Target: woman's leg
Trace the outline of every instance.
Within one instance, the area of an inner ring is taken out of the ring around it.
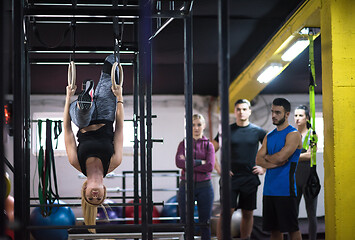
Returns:
[[[309,161],[305,162],[299,162],[296,172],[296,179],[297,197],[297,210],[299,214],[299,207],[301,200],[303,194],[304,196],[305,191],[305,187],[307,183],[307,181],[309,174]]]
[[[201,236],[201,240],[207,240],[211,239],[210,220],[212,213],[213,201],[214,197],[214,193],[212,185],[210,185],[210,186],[198,188],[195,189],[195,194],[197,202],[198,208],[199,219],[199,223],[206,224],[205,226],[201,226],[200,228]]]
[[[312,198],[307,196],[307,194],[304,195],[306,210],[307,211],[308,223],[309,239],[312,240],[316,240],[317,238],[317,218],[316,214],[317,206],[317,201],[318,197]]]
[[[76,100],[70,104],[69,112],[72,122],[80,129],[88,126],[91,120],[93,112],[95,111],[95,105],[93,104],[90,109],[81,109],[78,107],[77,100]]]
[[[304,191],[304,187],[297,185],[296,184],[297,192],[297,198],[296,196],[297,200],[297,210],[299,216],[299,208],[302,196]],[[297,182],[297,179],[296,180]]]
[[[115,119],[116,102],[116,98],[111,89],[112,84],[110,72],[111,70],[110,66],[114,63],[114,55],[109,55],[105,60],[103,71],[101,72],[100,79],[97,86],[95,90],[94,99],[94,105],[97,107],[93,114],[92,120],[105,120],[114,121]]]

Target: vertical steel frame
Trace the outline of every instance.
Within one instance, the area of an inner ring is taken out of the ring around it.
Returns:
[[[29,222],[29,191],[30,187],[29,170],[29,164],[30,160],[29,155],[30,152],[29,145],[30,138],[28,125],[29,123],[30,85],[30,81],[26,72],[27,64],[27,57],[24,44],[25,40],[23,25],[24,21],[23,11],[24,5],[24,0],[19,0],[17,1],[13,1],[13,20],[12,24],[13,34],[13,62],[12,66],[14,87],[13,86],[14,107],[14,174],[15,219],[21,223],[19,228],[15,232],[15,239],[24,240],[29,239],[29,233],[26,228]]]
[[[151,21],[150,17],[151,11],[150,4],[149,0],[140,0],[139,3],[140,8],[138,41],[139,51],[139,103],[140,135],[140,141],[141,163],[141,190],[142,232],[142,240],[148,239],[147,198],[147,172],[146,151],[146,147],[145,124],[146,120],[145,115],[145,90],[150,81],[151,59],[150,61],[151,50],[150,45],[148,40],[150,36],[151,28]]]
[[[152,48],[148,38],[152,35],[151,0],[139,0],[140,9],[138,29],[138,43],[139,51],[134,66],[134,95],[133,99],[134,111],[134,132],[135,136],[134,145],[134,215],[135,223],[138,224],[138,209],[139,197],[141,197],[142,225],[142,239],[152,239],[152,213],[153,209],[152,192],[152,147],[153,143],[152,136]],[[28,55],[26,49],[23,25],[24,21],[24,0],[3,1],[3,5],[12,2],[12,19],[9,29],[12,39],[11,56],[7,59],[11,59],[12,75],[14,102],[14,150],[14,172],[15,218],[22,225],[15,231],[15,239],[25,240],[30,238],[27,228],[29,224],[30,196],[30,182],[29,178],[30,164],[30,136],[29,132],[30,116],[30,80]],[[187,239],[193,239],[194,230],[193,174],[192,143],[192,113],[193,73],[192,68],[193,64],[192,57],[192,14],[184,16],[185,68],[185,97],[187,153],[187,201],[188,202],[186,232]],[[139,196],[139,174],[141,178],[141,196]],[[0,100],[2,111],[4,98],[2,93]],[[3,155],[3,145],[0,145],[0,154]],[[0,127],[3,127],[3,119],[0,119]],[[2,76],[4,77],[5,70],[1,68]],[[1,162],[0,173],[4,170]],[[2,34],[7,28],[1,28]],[[140,150],[140,171],[139,168],[139,154]],[[2,38],[0,47],[4,46]],[[7,58],[2,54],[3,60]],[[138,123],[140,128],[138,134]],[[0,238],[2,232],[0,228]],[[2,53],[5,49],[1,48]],[[4,68],[5,64],[0,66]],[[0,224],[2,219],[0,215]]]
[[[146,64],[147,68],[145,73],[146,75],[146,112],[147,142],[146,146],[147,156],[147,214],[147,222],[149,225],[152,224],[153,212],[152,189],[152,149],[153,145],[152,138],[152,46],[151,41],[148,41],[147,44],[146,60]],[[148,18],[146,29],[146,34],[151,37],[152,31],[152,23],[151,18]],[[151,228],[148,228],[148,239],[153,239],[152,231]]]
[[[194,208],[193,169],[193,151],[192,128],[192,105],[193,83],[193,52],[192,21],[192,11],[184,20],[184,84],[185,106],[185,120],[186,132],[185,145],[186,167],[185,165],[186,173],[186,217],[185,236],[187,240],[191,240],[194,239]]]
[[[138,113],[139,95],[139,61],[139,57],[138,59],[136,55],[136,60],[134,64],[134,75],[133,96],[133,110],[134,138],[134,156],[133,169],[134,174],[133,178],[134,190],[134,223],[137,224],[139,223],[139,206],[137,205],[139,202],[139,176],[138,178],[139,172],[139,148],[138,131],[139,111]]]
[[[230,167],[230,138],[229,115],[229,83],[230,77],[229,62],[230,58],[229,41],[229,0],[219,0],[218,5],[218,18],[219,54],[219,91],[220,101],[222,134],[221,150],[222,180],[222,189],[221,193],[222,207],[222,239],[224,240],[231,239],[230,222],[231,224],[230,211],[230,197],[229,197],[231,186],[229,177]]]
[[[6,40],[4,41],[5,37],[4,36],[8,36],[9,34],[8,28],[5,28],[6,10],[6,1],[2,1],[0,11],[1,9],[0,20],[0,36],[3,36],[0,39],[0,55],[2,58],[0,69],[1,76],[0,79],[1,86],[0,87],[0,114],[1,112],[0,121],[0,159],[1,157],[0,166],[0,209],[4,209],[5,200],[6,188],[4,177],[5,171],[5,166],[4,139],[3,139],[5,127],[4,110],[4,106],[5,100],[4,102],[5,88],[6,84],[5,83],[6,76],[5,72],[6,67],[5,60],[5,51],[6,47],[5,44]],[[0,238],[5,238],[5,230],[6,224],[4,211],[0,211]]]

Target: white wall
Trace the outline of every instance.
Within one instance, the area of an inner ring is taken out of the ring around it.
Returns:
[[[175,155],[178,144],[184,137],[184,96],[153,96],[152,106],[153,106],[152,114],[157,115],[157,118],[153,119],[152,134],[152,138],[163,138],[165,143],[154,143],[153,148],[153,170],[176,170],[175,161]],[[55,157],[57,172],[57,177],[60,197],[79,197],[81,185],[84,179],[78,177],[79,172],[70,165],[65,155]],[[210,120],[211,124],[205,131],[205,135],[210,138],[210,128],[211,126],[212,139],[216,135],[219,123],[219,119],[218,102],[212,97],[193,96],[193,105],[194,113],[200,113],[204,115],[208,123],[208,108],[211,103],[210,114]],[[49,112],[48,117],[61,116],[63,111],[65,96],[53,96],[33,95],[31,98],[31,118],[34,113],[43,112]],[[252,107],[252,111],[251,121],[269,131],[274,128],[271,121],[270,110],[271,103],[274,98],[279,96],[273,95],[264,95],[256,98],[256,104]],[[318,216],[324,215],[323,187],[323,153],[317,153],[318,173],[321,180],[322,188],[318,202]],[[114,173],[119,174],[123,171],[129,171],[133,170],[133,148],[125,148],[123,160],[121,166],[116,169]],[[153,189],[174,188],[176,181],[174,177],[153,177]],[[35,155],[31,155],[31,196],[38,196],[37,191],[38,181],[36,169],[37,160]],[[290,100],[293,110],[298,104],[308,104],[308,95],[282,95]],[[173,191],[156,191],[153,195],[153,201],[165,201],[177,193]],[[133,105],[132,96],[125,96],[125,119],[132,119],[133,109]],[[114,178],[106,178],[105,183],[108,188],[121,187],[122,182],[120,177]],[[7,136],[5,140],[7,153],[7,157],[12,163],[13,157],[12,139]],[[258,208],[255,212],[256,215],[261,216],[262,184],[258,193]],[[213,180],[215,195],[215,200],[219,200],[219,192],[218,175]],[[322,112],[321,96],[317,96],[316,103],[317,103],[316,110]],[[73,208],[77,218],[82,216],[79,208]],[[302,204],[300,216],[305,217],[305,209]],[[117,193],[110,193],[109,196],[121,196]],[[130,185],[126,187],[132,189],[131,180],[127,180]],[[290,124],[293,124],[293,115],[290,116]],[[231,122],[235,121],[232,113],[230,120]],[[66,201],[69,202],[79,202],[80,201]],[[263,183],[263,176],[261,180]]]

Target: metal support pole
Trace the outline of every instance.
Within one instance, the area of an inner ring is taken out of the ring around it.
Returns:
[[[152,149],[153,145],[152,136],[152,46],[150,41],[147,41],[147,49],[145,59],[146,57],[145,71],[146,77],[145,82],[146,80],[146,111],[147,117],[146,115],[147,138],[147,146],[146,144],[147,152],[147,210],[147,223],[152,224],[153,203],[152,200]],[[151,18],[147,18],[146,34],[150,36],[152,32],[152,27]],[[149,227],[148,232],[148,239],[153,239],[152,231]]]
[[[29,225],[30,209],[30,200],[29,202],[30,194],[30,168],[31,146],[31,141],[30,128],[31,124],[30,105],[31,99],[30,101],[31,91],[31,82],[30,65],[28,49],[28,40],[26,34],[24,37],[24,53],[23,57],[22,64],[24,64],[24,85],[25,93],[24,97],[25,101],[24,110],[24,140],[23,138],[24,144],[25,174],[24,183],[25,181],[25,187],[24,189],[25,193],[24,197],[25,201],[24,205],[25,205],[26,227]],[[26,236],[28,240],[30,236],[29,231],[26,231]],[[28,19],[26,19],[24,28],[28,26]],[[28,33],[28,29],[26,29],[26,33]]]
[[[27,81],[27,74],[25,73],[26,67],[26,60],[24,44],[23,19],[23,11],[24,1],[13,1],[13,70],[13,78],[14,86],[13,90],[14,96],[14,167],[15,169],[14,176],[15,220],[20,223],[20,227],[15,232],[15,239],[24,240],[29,239],[29,233],[27,229],[29,217],[29,198],[28,194],[29,190],[29,164],[30,160],[28,155],[29,151],[28,147],[29,145],[29,132],[27,126],[29,118],[28,113],[29,105],[29,84]]]
[[[124,190],[122,193],[122,203],[124,204],[123,209],[123,218],[127,217],[126,216],[126,205],[125,207],[126,201],[126,193]],[[127,176],[125,172],[123,172],[122,183],[122,189],[126,189],[126,182]]]
[[[138,150],[139,152],[138,130],[138,119],[139,121],[138,112],[138,107],[139,101],[138,103],[139,85],[139,59],[137,58],[135,63],[134,64],[134,74],[133,95],[133,109],[134,113],[133,117],[134,131],[134,156],[133,171],[134,175],[133,179],[134,189],[134,202],[135,204],[139,203],[139,181],[138,177],[139,167],[138,163],[139,161],[139,157]],[[136,204],[134,207],[134,223],[137,224],[139,223],[139,219],[138,221],[139,216],[138,212],[139,208]]]
[[[5,175],[5,161],[2,159],[5,159],[4,144],[4,139],[3,139],[5,127],[4,110],[4,103],[5,103],[4,99],[6,86],[5,79],[8,79],[5,72],[9,68],[6,65],[8,55],[5,56],[6,49],[9,49],[5,45],[7,42],[5,36],[9,36],[10,34],[9,28],[7,27],[5,22],[10,19],[7,18],[8,14],[6,14],[6,8],[8,10],[7,1],[1,1],[0,34],[1,36],[0,41],[0,55],[2,59],[0,67],[0,71],[1,75],[0,80],[1,85],[0,88],[0,114],[1,112],[0,121],[0,159],[1,157],[0,164],[0,209],[4,209],[6,189],[5,181],[3,176]],[[6,223],[4,211],[0,211],[0,239],[5,239],[5,231]]]
[[[231,239],[230,222],[231,224],[230,211],[230,191],[231,187],[229,174],[230,170],[230,138],[229,115],[229,82],[230,78],[229,63],[230,58],[229,47],[229,0],[219,0],[218,13],[219,44],[219,94],[220,98],[221,120],[222,131],[221,134],[222,138],[221,145],[221,163],[222,167],[221,171],[222,179],[222,189],[221,193],[222,211],[222,239],[227,240]]]
[[[144,90],[145,84],[142,75],[144,74],[140,74],[139,87],[140,85],[139,92],[139,100],[140,118],[139,116],[140,124],[140,142],[141,164],[141,209],[142,215],[141,213],[142,221],[142,240],[146,240],[147,238],[147,232],[146,209],[147,204],[146,199],[146,185],[147,187],[146,180],[146,151],[145,147],[146,142],[145,135],[145,104],[144,99],[145,101]],[[144,66],[140,66],[140,69],[144,68]],[[140,56],[142,59],[141,54],[143,53],[140,53]]]
[[[141,196],[142,236],[142,240],[146,240],[148,236],[147,208],[147,192],[146,155],[146,151],[145,126],[145,91],[146,85],[150,76],[148,68],[151,68],[149,56],[150,56],[150,48],[149,44],[148,39],[150,35],[149,32],[150,27],[151,29],[150,8],[151,5],[149,0],[140,0],[139,3],[140,7],[139,28],[139,61],[140,64],[139,69],[139,99],[140,107],[139,105],[140,113],[140,133],[141,167]]]
[[[193,45],[192,30],[192,11],[189,16],[184,19],[184,78],[185,108],[185,115],[186,137],[185,145],[186,167],[185,165],[186,173],[186,217],[185,236],[187,240],[194,240],[194,205],[193,172],[193,154],[192,123],[192,105],[193,83],[193,50],[192,43]]]

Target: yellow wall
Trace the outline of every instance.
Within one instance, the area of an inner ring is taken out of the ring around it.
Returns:
[[[337,239],[342,240],[355,239],[355,209],[354,205],[355,201],[355,0],[322,0],[321,17],[322,59],[323,110],[324,118],[325,142],[324,150],[325,178],[325,211],[326,239]]]

